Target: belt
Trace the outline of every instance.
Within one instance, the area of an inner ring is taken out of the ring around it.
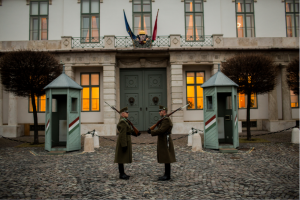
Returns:
[[[125,133],[128,135],[132,135],[133,134],[129,132]]]

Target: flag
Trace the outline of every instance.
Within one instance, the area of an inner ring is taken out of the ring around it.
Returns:
[[[125,12],[123,9],[124,15],[124,17],[126,29],[128,34],[130,35],[131,39],[136,39],[136,37],[131,30],[131,29],[128,23]]]
[[[156,40],[157,30],[157,21],[159,9],[158,10],[155,23],[152,36],[152,42]]]

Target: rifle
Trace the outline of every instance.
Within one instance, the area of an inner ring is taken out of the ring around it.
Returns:
[[[158,121],[157,122],[157,123],[150,127],[150,130],[154,130],[156,126],[158,126],[162,121],[165,117],[169,117],[170,116],[176,112],[180,110],[184,110],[182,109],[186,107],[190,104],[188,104],[184,106],[179,108],[172,112],[166,115]]]
[[[127,117],[128,124],[129,123],[130,124],[134,131],[137,136],[139,132],[139,131],[132,123]],[[121,114],[120,111],[117,110],[114,106],[110,106],[106,101],[105,103],[109,106],[114,110],[120,114]]]

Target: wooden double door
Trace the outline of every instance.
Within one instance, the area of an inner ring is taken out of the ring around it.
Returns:
[[[167,88],[166,73],[166,69],[120,69],[120,108],[128,107],[129,113],[129,120],[141,131],[145,131],[151,126],[157,122],[160,118],[158,110],[159,110],[159,105],[167,106]]]

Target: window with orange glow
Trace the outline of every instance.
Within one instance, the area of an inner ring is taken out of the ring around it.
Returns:
[[[152,8],[151,0],[133,0],[132,2],[133,10],[132,8],[133,14],[133,31],[135,35],[139,35],[140,30],[144,30],[146,34],[146,35],[151,36],[152,34],[151,17],[152,19],[152,11],[151,6]]]
[[[201,86],[204,82],[204,72],[187,72],[186,75],[186,79],[187,99],[187,103],[189,103],[190,104],[187,109],[191,110],[196,109],[203,109],[203,89]]]
[[[287,37],[298,37],[299,35],[299,0],[285,0],[285,4],[286,22],[286,32]]]
[[[291,91],[290,90],[291,103],[291,107],[294,108],[298,108],[299,106],[299,95],[293,93],[295,92]]]
[[[48,38],[48,1],[39,1],[33,2],[34,1],[30,2],[30,40],[47,40]]]
[[[81,73],[81,78],[80,82],[82,87],[83,87],[82,94],[82,106],[81,110],[84,111],[100,111],[100,86],[99,73],[83,73],[82,75]]]
[[[100,27],[99,29],[100,23],[99,19],[100,13],[100,7],[99,0],[82,0],[81,3],[81,42],[88,42],[86,43],[99,42],[100,40]]]
[[[37,112],[45,112],[46,110],[46,95],[42,95],[42,97],[41,95],[38,99],[35,95],[35,99],[36,107]],[[29,112],[33,112],[33,108],[31,100],[31,97],[29,97]]]
[[[186,25],[185,32],[185,37],[186,41],[198,41],[202,39],[204,35],[204,28],[203,23],[204,25],[203,12],[203,0],[185,0],[185,27]]]
[[[239,103],[238,101],[239,108],[247,108],[247,95],[245,94],[240,94],[239,92],[238,97]],[[252,94],[251,97],[251,101],[250,108],[257,108],[257,98],[256,94]]]
[[[236,0],[236,9],[237,37],[255,37],[254,17],[254,9],[253,0]]]

